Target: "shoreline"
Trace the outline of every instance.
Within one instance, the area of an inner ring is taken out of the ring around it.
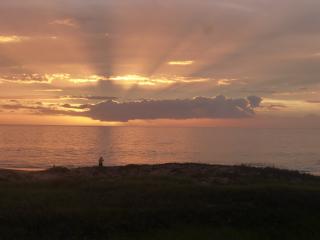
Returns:
[[[242,165],[218,165],[194,163],[166,163],[162,164],[133,164],[121,166],[103,166],[105,167],[91,166],[69,168],[58,166],[46,169],[24,168],[0,168],[0,180],[5,181],[26,181],[53,180],[85,178],[105,177],[110,179],[124,177],[137,177],[141,178],[148,177],[166,177],[187,178],[195,180],[228,184],[236,184],[241,182],[255,179],[255,181],[264,181],[268,180],[272,181],[283,180],[291,181],[307,179],[320,180],[319,176],[295,170],[280,169],[274,167],[270,167]]]
[[[124,168],[132,166],[142,167],[143,168],[149,166],[163,166],[174,165],[179,166],[194,165],[212,167],[224,167],[235,168],[244,167],[256,169],[274,169],[282,171],[297,172],[301,174],[305,174],[313,176],[320,177],[320,172],[305,171],[297,169],[293,169],[277,167],[273,165],[263,164],[237,164],[233,165],[223,164],[198,163],[195,162],[166,162],[162,163],[156,163],[152,164],[144,163],[120,165],[107,165],[102,167],[107,169],[109,168],[113,169],[114,168]],[[51,169],[55,169],[63,168],[72,171],[76,169],[84,169],[97,168],[100,166],[94,165],[74,166],[72,167],[60,165],[55,166],[41,167],[0,167],[0,171],[7,171],[22,172],[26,173],[45,172]]]

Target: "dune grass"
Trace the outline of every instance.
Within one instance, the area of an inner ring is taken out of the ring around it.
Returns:
[[[256,169],[248,167],[240,167],[236,174],[231,172],[228,176],[241,176],[242,181],[238,180],[224,182],[206,181],[202,173],[201,177],[185,174],[177,174],[173,175],[163,174],[158,175],[144,174],[132,177],[130,168],[123,170],[127,173],[111,178],[107,173],[96,176],[62,174],[57,177],[44,180],[35,179],[5,180],[0,181],[0,239],[105,239],[116,240],[139,239],[173,239],[177,240],[202,239],[320,239],[320,182],[318,178],[293,172],[269,169],[260,169],[255,180],[250,173]],[[180,169],[178,165],[174,170]],[[140,167],[136,165],[135,170]]]

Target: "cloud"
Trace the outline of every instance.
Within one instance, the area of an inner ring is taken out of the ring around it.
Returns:
[[[35,73],[24,73],[22,74],[16,74],[4,75],[0,76],[0,80],[2,80],[8,82],[20,83],[27,84],[39,83],[43,83],[47,84],[51,82],[51,80],[46,78],[44,75]]]
[[[186,60],[184,61],[169,61],[168,63],[169,65],[178,66],[186,66],[191,65],[195,62],[190,60]]]
[[[262,102],[263,99],[261,97],[255,96],[248,96],[247,99],[248,100],[251,107],[254,108],[259,107],[261,102]]]
[[[278,111],[289,107],[285,106],[287,105],[281,104],[268,104],[264,106],[262,106],[268,109],[270,111]]]
[[[45,106],[43,106],[38,103],[37,103],[33,105],[29,105],[18,103],[14,104],[4,104],[0,105],[0,109],[4,110],[8,110],[13,112],[26,111],[31,114],[40,115],[61,115],[80,116],[81,114],[82,113],[75,111],[58,109],[53,107]],[[79,107],[80,108],[72,108],[75,109],[83,109]],[[71,108],[71,106],[68,107]]]
[[[268,98],[275,98],[274,92],[281,99],[315,99],[320,90],[319,80],[320,70],[319,46],[320,32],[318,24],[320,20],[320,0],[291,0],[275,1],[229,0],[225,1],[213,0],[186,0],[154,1],[140,0],[122,1],[110,0],[106,1],[60,0],[40,1],[2,0],[0,20],[0,75],[12,73],[33,72],[49,73],[48,79],[13,78],[1,82],[0,95],[24,96],[44,94],[53,95],[53,90],[44,91],[51,79],[53,89],[62,89],[64,95],[76,96],[97,95],[110,95],[127,99],[148,98],[160,99],[189,98],[195,96],[209,96],[220,94],[231,96],[245,96],[256,94]],[[70,73],[70,77],[49,76],[59,72]],[[304,93],[299,87],[307,87],[316,93]],[[102,78],[89,77],[93,74]],[[33,91],[43,88],[43,92]],[[287,92],[291,95],[279,95]]]
[[[319,120],[320,118],[320,116],[316,114],[308,114],[304,116],[305,119],[314,120]]]
[[[239,80],[237,79],[228,79],[224,78],[226,79],[219,79],[217,83],[218,86],[228,86],[232,84],[233,82]]]
[[[149,100],[126,102],[107,101],[91,106],[89,111],[84,113],[87,116],[93,119],[103,121],[115,121],[126,122],[130,120],[143,119],[194,119],[209,118],[213,119],[218,118],[249,118],[254,116],[254,108],[259,106],[262,99],[255,96],[250,96],[249,98],[231,99],[227,99],[225,96],[221,95],[214,98],[199,97],[192,99],[159,100]]]
[[[320,104],[320,100],[308,100],[305,102],[311,103]]]
[[[63,19],[57,19],[51,22],[50,24],[57,25],[61,25],[69,27],[73,27],[74,28],[78,27],[78,26],[77,22],[73,19],[67,18]]]
[[[81,109],[79,110],[84,109],[88,109],[93,105],[88,104],[74,105],[72,105],[68,103],[64,104],[60,106],[67,109]]]
[[[0,35],[0,44],[17,43],[24,41],[29,39],[29,37],[20,36],[12,35]]]
[[[64,90],[60,89],[37,89],[32,91],[39,92],[61,92]]]
[[[72,99],[75,100],[89,100],[104,101],[111,100],[115,100],[119,99],[117,97],[109,96],[92,95],[69,95],[65,96],[61,96],[61,98],[72,100]]]
[[[117,98],[118,97],[106,96],[94,96],[88,95],[90,96],[79,96],[79,98],[83,98],[89,100],[116,100]]]
[[[110,99],[106,101],[94,104],[69,104],[71,103],[43,105],[38,102],[21,103],[17,101],[11,101],[8,103],[0,105],[0,109],[8,111],[21,112],[26,112],[37,115],[56,115],[79,116],[89,117],[94,120],[123,122],[127,122],[131,120],[144,120],[167,119],[183,120],[188,119],[227,119],[250,118],[255,115],[254,108],[259,107],[262,99],[255,96],[251,96],[247,98],[242,98],[232,99],[221,95],[213,98],[199,97],[188,99],[156,100],[143,100],[137,101],[119,102]]]

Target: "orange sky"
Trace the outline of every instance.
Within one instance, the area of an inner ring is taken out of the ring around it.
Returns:
[[[48,0],[44,1],[32,0],[25,2],[17,0],[2,0],[0,4],[1,13],[0,20],[0,124],[98,125],[181,126],[237,126],[241,127],[270,126],[315,126],[320,114],[320,31],[318,25],[320,14],[320,2],[316,0],[253,1],[249,0],[204,0],[200,2],[195,0],[148,1],[144,0],[103,1],[99,0],[86,1],[82,0]],[[264,100],[257,106],[252,105],[247,96],[257,96]],[[222,103],[216,96],[226,96]],[[205,99],[198,101],[197,96]]]

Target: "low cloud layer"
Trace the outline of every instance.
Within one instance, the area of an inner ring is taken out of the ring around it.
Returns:
[[[210,119],[229,118],[233,119],[244,118],[252,118],[255,114],[254,109],[260,106],[262,98],[255,96],[251,96],[244,98],[232,99],[221,95],[213,98],[199,97],[191,99],[156,100],[145,100],[124,102],[120,102],[110,99],[99,103],[75,105],[67,103],[63,104],[54,104],[44,105],[40,102],[27,103],[25,104],[15,100],[0,105],[0,110],[15,112],[27,111],[32,114],[41,115],[55,115],[78,116],[88,117],[94,120],[105,122],[113,121],[118,122],[127,122],[131,120],[144,120],[167,119]]]
[[[130,120],[173,119],[181,119],[220,118],[247,118],[255,115],[254,108],[259,107],[262,100],[260,97],[255,96],[251,96],[247,98],[229,99],[222,95],[212,98],[198,97],[193,99],[157,100],[149,100],[126,102],[121,103],[113,101],[108,101],[96,104],[91,106],[89,111],[83,113],[87,116],[93,119],[103,121],[113,121],[126,122]]]

